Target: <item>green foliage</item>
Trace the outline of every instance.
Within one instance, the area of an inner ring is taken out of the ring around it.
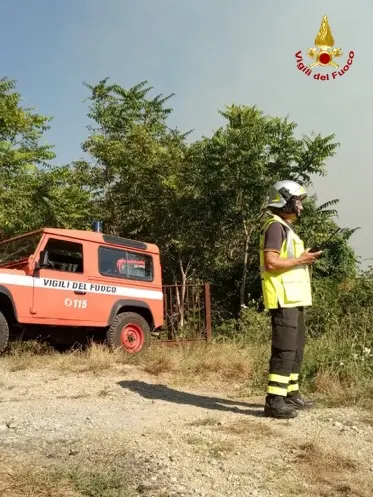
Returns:
[[[34,204],[38,206],[38,217],[37,224],[55,227],[73,229],[90,229],[91,210],[93,206],[91,198],[91,190],[85,186],[89,177],[89,169],[87,164],[83,162],[78,162],[73,164],[57,167],[49,167],[37,173],[33,200]]]
[[[337,386],[341,385],[340,396],[344,403],[350,400],[366,403],[372,395],[371,380],[373,368],[373,274],[370,270],[366,272],[341,281],[331,277],[318,279],[315,287],[313,307],[307,310],[307,324],[309,337],[302,374],[304,381],[311,388],[324,394],[333,395]]]
[[[373,269],[340,281],[332,277],[318,277],[314,284],[314,305],[306,310],[307,340],[301,374],[302,392],[311,392],[329,403],[348,404],[357,402],[361,406],[372,407],[371,401],[373,393],[371,382],[373,371]],[[251,302],[249,306],[241,311],[238,319],[227,319],[215,329],[214,340],[219,343],[229,341],[249,349],[257,361],[257,368],[255,382],[248,380],[247,388],[250,393],[264,393],[266,386],[271,343],[271,330],[269,314],[265,312],[258,312],[257,302]],[[264,346],[266,351],[263,358]]]
[[[263,115],[256,107],[238,106],[232,105],[221,113],[227,122],[210,138],[204,138],[190,147],[186,166],[182,172],[180,185],[188,185],[188,194],[193,196],[193,201],[199,203],[199,211],[204,213],[199,233],[208,240],[205,275],[208,279],[222,281],[226,273],[230,274],[238,283],[229,298],[242,305],[247,301],[249,292],[258,293],[258,242],[259,230],[263,220],[266,197],[270,187],[275,181],[286,178],[302,181],[308,187],[312,175],[325,175],[326,160],[334,155],[339,144],[334,141],[334,134],[323,138],[319,135],[299,138],[295,136],[296,124],[285,119]]]
[[[48,161],[55,157],[51,145],[41,144],[44,132],[48,130],[51,118],[42,116],[27,108],[21,107],[21,96],[15,89],[15,81],[3,79],[0,82],[0,195],[1,203],[0,224],[3,238],[29,231],[47,225],[64,228],[87,228],[92,204],[90,189],[86,186],[91,176],[88,166],[83,163],[75,163],[59,167],[49,165]]]
[[[48,123],[52,119],[32,112],[33,109],[20,107],[21,95],[15,91],[15,81],[4,78],[0,80],[0,159],[1,173],[12,172],[22,168],[26,165],[39,164],[44,164],[49,160],[55,157],[49,145],[41,145],[40,140],[44,132],[49,129]]]
[[[313,276],[314,278],[331,276],[338,280],[354,276],[357,269],[357,259],[353,250],[347,243],[357,228],[347,230],[340,234],[334,234],[339,227],[333,218],[338,216],[336,209],[329,209],[338,203],[338,200],[333,200],[321,205],[317,206],[317,198],[315,194],[309,198],[304,204],[304,210],[299,222],[297,224],[297,230],[299,234],[303,239],[307,247],[319,246],[324,242],[328,241],[322,257],[313,267]]]
[[[33,201],[35,189],[35,183],[38,172],[38,166],[45,165],[47,161],[55,157],[49,145],[42,145],[41,141],[43,134],[49,127],[50,118],[45,117],[35,113],[30,109],[21,107],[21,95],[15,91],[15,81],[4,78],[0,81],[0,200],[2,208],[0,214],[0,224],[3,238],[4,237],[27,230],[32,226],[25,218],[30,216],[35,209]]]
[[[325,176],[327,160],[336,153],[338,145],[333,135],[296,136],[297,124],[286,118],[268,116],[255,106],[232,105],[219,112],[226,122],[212,135],[188,144],[187,134],[171,128],[167,121],[173,111],[167,104],[172,96],[149,96],[153,89],[144,81],[127,90],[105,78],[94,85],[84,84],[89,92],[89,136],[81,146],[91,159],[60,166],[50,166],[48,161],[54,157],[51,147],[41,142],[51,120],[21,106],[21,97],[15,88],[15,81],[0,79],[0,196],[3,207],[0,216],[1,236],[6,237],[48,225],[65,228],[89,229],[91,220],[99,218],[104,221],[106,232],[154,242],[160,246],[165,283],[210,281],[212,285],[213,309],[216,324],[238,315],[251,300],[260,301],[258,246],[259,230],[265,214],[264,205],[269,186],[278,180],[286,178],[298,180],[310,187],[313,176]],[[313,271],[313,285],[320,283],[327,277],[339,283],[356,276],[356,257],[348,243],[354,229],[334,238]],[[337,226],[334,199],[317,208],[317,197],[312,197],[306,204],[297,230],[310,246],[326,239]]]
[[[297,125],[286,118],[268,116],[255,106],[231,105],[220,111],[225,123],[211,136],[187,143],[188,134],[169,127],[167,121],[173,110],[166,105],[173,95],[149,97],[151,90],[146,81],[126,89],[105,79],[94,85],[85,85],[89,92],[89,136],[81,146],[91,159],[53,167],[48,162],[55,157],[51,146],[43,143],[43,135],[49,128],[51,119],[21,106],[21,98],[14,81],[3,78],[0,82],[0,236],[4,238],[48,225],[62,228],[89,229],[91,219],[103,219],[106,232],[157,243],[161,249],[164,283],[211,281],[212,303],[216,340],[231,340],[263,349],[263,345],[270,344],[271,327],[268,314],[261,311],[258,243],[259,231],[265,215],[265,199],[271,184],[280,179],[294,179],[310,187],[315,176],[325,176],[328,160],[336,154],[338,146],[334,135],[324,136],[318,134],[296,136]],[[304,366],[304,378],[309,387],[317,391],[325,391],[328,378],[341,382],[343,392],[354,386],[355,394],[367,386],[372,374],[373,326],[373,271],[358,274],[356,256],[348,242],[357,228],[353,227],[334,236],[318,263],[311,268],[315,303],[307,312],[309,339]],[[320,206],[315,195],[304,204],[304,211],[295,228],[308,246],[320,245],[337,229],[337,199],[332,199]],[[256,377],[266,382],[266,359],[261,356],[258,360],[263,367]],[[106,482],[95,486],[105,490]]]
[[[216,340],[219,341],[226,338],[235,340],[243,344],[263,343],[267,342],[271,335],[271,325],[268,313],[259,312],[257,301],[253,300],[250,301],[248,306],[242,306],[238,319],[233,318],[224,320],[220,325],[216,326],[215,330]]]
[[[167,280],[174,282],[186,277],[190,267],[190,256],[198,248],[190,244],[198,239],[197,230],[192,229],[200,217],[193,204],[185,194],[178,181],[186,152],[185,135],[168,128],[165,121],[171,110],[164,107],[165,102],[171,97],[147,99],[147,95],[151,88],[145,88],[145,82],[126,91],[117,85],[109,85],[105,79],[96,86],[88,86],[92,93],[89,117],[95,122],[95,127],[91,127],[91,134],[83,145],[83,149],[91,154],[95,161],[91,170],[91,185],[96,187],[94,198],[98,211],[106,213],[103,220],[107,230],[120,235],[139,238],[155,242],[160,246],[165,263],[165,275]]]

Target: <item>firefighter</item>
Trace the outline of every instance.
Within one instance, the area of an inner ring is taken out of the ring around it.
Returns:
[[[272,328],[272,344],[267,391],[264,410],[265,416],[280,418],[293,418],[297,416],[297,409],[312,407],[313,403],[303,398],[299,391],[298,379],[302,361],[305,342],[305,331],[304,308],[312,305],[311,285],[308,265],[314,263],[320,256],[322,251],[312,252],[304,249],[304,244],[294,230],[293,223],[303,210],[302,202],[308,195],[303,186],[294,181],[286,180],[275,183],[270,190],[267,207],[271,214],[270,218],[265,221],[260,236],[260,265],[262,288],[265,308],[270,311]]]

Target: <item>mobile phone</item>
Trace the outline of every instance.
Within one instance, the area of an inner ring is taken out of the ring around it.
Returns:
[[[309,253],[315,253],[321,250],[322,250],[321,246],[316,246],[318,247],[312,247],[309,251]]]

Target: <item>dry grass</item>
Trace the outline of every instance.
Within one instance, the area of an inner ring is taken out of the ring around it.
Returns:
[[[85,469],[81,466],[75,467],[69,467],[64,465],[46,466],[32,464],[26,461],[21,464],[18,460],[14,467],[7,467],[10,461],[2,459],[0,473],[0,496],[5,497],[120,497],[131,497],[126,475],[122,471],[112,470],[101,472],[94,469]]]
[[[239,420],[224,424],[210,416],[206,417],[188,424],[188,426],[192,426],[201,429],[197,432],[188,433],[182,439],[197,452],[218,460],[226,458],[230,456],[236,451],[238,456],[243,447],[255,441],[266,444],[280,435],[267,424],[253,420]]]
[[[219,419],[211,416],[207,416],[209,417],[199,419],[189,423],[187,424],[190,426],[196,427],[211,426],[217,425],[219,423]]]
[[[254,439],[261,440],[268,438],[278,437],[279,433],[272,428],[268,424],[251,420],[246,420],[242,419],[225,425],[219,426],[219,431],[228,434],[239,437],[242,440]]]
[[[0,497],[134,497],[135,493],[131,489],[137,482],[132,478],[135,470],[133,455],[128,446],[128,439],[127,434],[122,432],[108,435],[100,432],[93,432],[88,435],[74,440],[72,444],[62,440],[57,440],[51,445],[45,446],[39,439],[30,445],[18,445],[10,450],[3,447],[0,456]]]
[[[189,426],[198,427],[207,427],[216,426],[215,430],[216,432],[237,437],[243,440],[254,439],[264,440],[262,438],[273,437],[278,437],[280,433],[267,424],[253,419],[241,419],[224,424],[218,419],[208,415],[207,417],[199,419],[188,424]]]
[[[189,434],[183,437],[184,442],[193,447],[196,452],[206,455],[213,458],[218,459],[231,454],[235,449],[235,445],[233,441],[228,439],[217,439],[211,440],[211,438],[198,434]]]
[[[144,354],[141,360],[140,365],[144,371],[156,376],[163,375],[169,375],[174,383],[194,385],[210,382],[226,382],[253,383],[258,373],[258,355],[249,347],[240,347],[234,344],[207,344],[200,344],[176,347],[155,347]]]
[[[373,406],[373,390],[371,380],[371,375],[359,378],[352,378],[342,381],[338,373],[334,371],[330,371],[322,369],[315,376],[313,384],[313,391],[319,399],[320,403],[327,407],[341,407],[354,405],[355,406],[371,410]]]
[[[131,368],[156,377],[160,377],[169,384],[176,386],[198,387],[200,390],[206,388],[210,390],[215,387],[222,391],[239,396],[247,397],[264,394],[268,371],[269,343],[253,342],[244,344],[227,341],[222,343],[206,343],[188,344],[171,347],[155,344],[148,350],[136,355],[126,353],[122,350],[111,351],[105,346],[93,343],[85,350],[73,350],[62,353],[39,342],[16,342],[11,344],[9,351],[0,358],[0,366],[4,375],[11,372],[29,370],[48,370],[66,374],[80,373],[98,375],[110,372],[123,375]],[[330,406],[339,406],[356,405],[360,407],[373,407],[373,388],[371,384],[371,376],[356,368],[341,366],[337,370],[333,364],[316,366],[314,354],[320,352],[311,339],[308,349],[308,354],[303,365],[304,381],[302,387],[303,392],[313,392],[321,403]]]
[[[11,372],[19,371],[27,369],[35,369],[33,370],[47,369],[54,370],[58,372],[71,372],[75,373],[84,372],[99,373],[103,371],[114,369],[117,366],[131,363],[137,358],[130,356],[120,350],[112,351],[106,347],[98,344],[93,343],[85,350],[76,349],[61,353],[57,351],[53,348],[35,341],[28,342],[15,342],[11,343],[8,352],[2,356],[1,361],[3,368]]]
[[[359,418],[359,420],[360,422],[372,427],[373,427],[373,415],[368,413],[366,413],[364,412]]]
[[[93,343],[85,350],[76,350],[60,353],[54,349],[37,342],[16,342],[11,345],[9,352],[2,356],[0,364],[5,371],[13,372],[31,369],[36,370],[47,369],[65,373],[87,373],[98,374],[108,371],[122,371],[130,365],[135,366],[141,370],[154,376],[169,376],[173,383],[186,384],[190,385],[203,383],[212,380],[216,382],[238,382],[241,386],[257,382],[261,372],[258,368],[258,361],[262,358],[263,354],[253,350],[249,347],[242,347],[232,344],[221,344],[207,343],[174,347],[154,346],[142,353],[135,355],[127,354],[121,350],[111,351],[107,347]]]
[[[91,396],[90,394],[80,393],[81,394],[67,395],[56,395],[56,398],[59,399],[73,399],[78,400],[76,399],[90,398]]]
[[[296,455],[293,463],[295,472],[302,475],[312,488],[304,489],[297,488],[300,493],[293,493],[291,490],[292,483],[289,481],[284,481],[283,483],[289,495],[312,495],[316,497],[371,497],[373,486],[373,480],[371,475],[365,473],[359,461],[349,455],[345,446],[341,447],[331,446],[319,440],[317,434],[314,439],[295,448]]]
[[[231,454],[236,448],[236,446],[233,441],[229,440],[218,440],[220,441],[213,442],[209,447],[208,451],[210,456],[216,459],[222,458],[226,456]]]
[[[359,399],[356,394],[360,393],[353,387],[349,387],[342,384],[337,374],[333,371],[321,370],[315,375],[313,390],[317,394],[319,401],[327,407],[341,407],[352,404],[356,404]]]
[[[299,449],[298,460],[307,465],[309,469],[313,470],[315,473],[320,474],[320,472],[330,473],[335,472],[348,471],[353,472],[357,469],[358,465],[356,461],[345,454],[334,448],[332,449],[316,440],[308,442],[300,446]]]
[[[327,371],[319,371],[316,375],[314,382],[315,384],[315,391],[319,393],[323,394],[329,397],[338,397],[342,398],[346,393],[345,389],[344,389],[339,380],[338,376],[335,372]]]

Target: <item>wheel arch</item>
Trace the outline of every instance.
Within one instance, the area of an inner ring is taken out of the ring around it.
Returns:
[[[150,329],[154,329],[154,320],[152,312],[150,307],[145,301],[126,299],[128,300],[120,300],[116,301],[112,308],[109,316],[108,325],[110,326],[114,320],[117,315],[123,312],[134,312],[140,315],[148,322]]]
[[[11,291],[7,288],[1,285],[0,286],[0,311],[2,311],[9,323],[10,322],[18,322],[18,317],[16,307],[14,301]]]

